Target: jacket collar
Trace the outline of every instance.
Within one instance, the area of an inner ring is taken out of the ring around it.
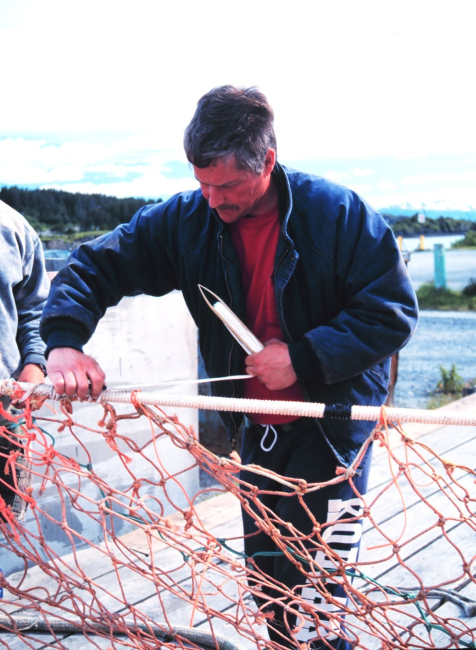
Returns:
[[[281,234],[287,241],[290,246],[294,247],[294,244],[288,234],[288,225],[293,207],[293,201],[291,188],[288,176],[284,167],[277,162],[272,174],[276,174],[278,185],[279,204],[281,224]]]

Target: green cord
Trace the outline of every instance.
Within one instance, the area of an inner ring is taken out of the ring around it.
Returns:
[[[356,569],[351,571],[346,570],[345,575],[352,577],[358,576],[365,581],[378,587],[386,592],[404,599],[405,600],[413,600],[414,596],[407,592],[401,592],[393,588],[383,585]],[[246,558],[247,561],[256,557],[270,557],[285,556],[284,552],[280,551],[257,552],[250,556],[236,550],[227,545],[227,538],[217,538],[217,542],[223,546],[228,551],[238,556]],[[413,603],[416,607],[428,632],[434,630],[442,632],[449,636],[451,635],[445,628],[439,625],[429,622],[427,615],[419,601]],[[295,557],[304,563],[310,565],[313,563],[288,547],[288,552]],[[64,455],[67,459],[77,463],[81,467],[91,472],[93,468],[92,463],[82,464],[69,457]],[[51,439],[53,448],[57,441],[52,434],[41,427],[37,426],[40,431],[41,431]],[[469,642],[459,639],[459,643],[470,649],[476,649],[476,642]],[[141,524],[142,520],[137,517],[130,515],[124,515],[125,519]],[[106,501],[107,507],[112,510],[110,503],[105,494],[100,488],[98,488],[102,496]],[[190,561],[190,556],[180,552],[186,564]],[[18,421],[18,425],[26,424],[26,419]],[[334,573],[338,571],[337,569],[330,569],[328,573]],[[159,536],[165,541],[167,541],[165,537],[159,532]],[[197,551],[206,550],[204,546]]]
[[[414,600],[414,596],[407,592],[401,592],[394,588],[383,585],[376,581],[357,569],[345,570],[345,575],[352,577],[359,577],[368,583],[372,584],[393,595],[398,596],[406,600]],[[264,557],[270,557],[285,556],[284,552],[280,551],[257,552],[250,556],[246,556],[246,554],[238,552],[227,546],[225,538],[217,538],[217,540],[223,547],[237,555],[245,557],[248,560],[259,556]],[[429,622],[427,614],[423,609],[419,601],[413,603],[416,607],[428,632],[434,630],[443,632],[450,637],[452,635],[442,626]],[[288,547],[289,553],[300,560],[309,565],[313,563]],[[476,642],[469,642],[459,639],[459,643],[471,649],[476,649]],[[330,569],[327,573],[336,573],[339,569]]]

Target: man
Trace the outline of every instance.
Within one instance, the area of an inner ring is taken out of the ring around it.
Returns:
[[[99,396],[106,375],[95,361],[80,352],[107,308],[126,296],[142,293],[158,296],[179,288],[199,329],[202,355],[209,377],[240,375],[245,367],[252,380],[213,383],[213,393],[223,396],[316,401],[331,404],[382,405],[387,393],[389,357],[407,342],[416,324],[417,310],[414,292],[392,234],[382,218],[351,191],[314,176],[284,169],[278,162],[272,109],[260,91],[226,86],[212,90],[199,100],[196,112],[185,134],[185,150],[201,189],[179,194],[162,204],[142,208],[129,223],[79,249],[55,279],[42,322],[42,334],[48,346],[48,373],[58,393]],[[309,484],[333,479],[337,465],[348,467],[374,423],[255,415],[246,419],[241,453],[244,464],[256,463],[285,476],[304,478]],[[269,493],[280,489],[273,482],[244,471],[242,479],[260,489],[260,500],[284,522],[290,522],[305,535],[312,537],[312,520],[337,522],[328,528],[331,537],[345,518],[361,529],[362,504],[348,481],[305,496],[311,518],[294,498]],[[243,513],[247,554],[267,577],[299,592],[323,613],[328,606],[305,581],[302,570],[277,552],[273,540],[257,530],[251,515]],[[270,611],[269,630],[271,639],[285,645],[324,637],[336,647],[339,643],[337,631],[308,622],[292,637],[295,618],[270,601],[278,592],[264,588],[262,605]],[[247,356],[199,295],[199,282],[222,298],[266,346],[261,352]],[[365,495],[370,458],[368,453],[353,481],[359,493]],[[243,416],[226,412],[221,416],[229,431],[232,448]],[[351,536],[355,543],[335,545],[339,557],[356,558],[359,533]],[[334,603],[344,602],[343,595],[334,591]],[[322,553],[321,563],[330,562]]]
[[[0,290],[1,294],[0,325],[0,366],[1,380],[13,377],[23,382],[40,383],[44,381],[46,361],[44,355],[45,346],[39,335],[40,316],[48,295],[49,283],[44,264],[42,246],[37,235],[21,215],[0,200]],[[7,416],[14,411],[7,397],[2,396],[0,418],[0,512],[0,520],[8,519],[11,514],[21,519],[26,509],[26,503],[19,494],[28,484],[30,477],[27,467],[28,463],[23,454],[21,432]],[[15,472],[11,470],[10,455],[12,451],[20,451]]]

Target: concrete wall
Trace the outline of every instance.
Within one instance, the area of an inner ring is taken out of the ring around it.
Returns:
[[[143,296],[123,299],[118,306],[109,310],[85,350],[98,361],[106,373],[108,388],[119,385],[157,382],[175,379],[197,378],[197,332],[180,293],[174,292],[160,299]],[[149,480],[140,493],[149,495],[147,505],[157,512],[171,513],[174,509],[170,502],[183,507],[187,502],[186,494],[193,495],[199,490],[199,470],[196,466],[180,474],[179,482],[167,481],[167,499],[158,485],[152,485],[160,480],[160,464],[164,473],[174,473],[194,465],[194,460],[189,454],[173,445],[167,435],[160,437],[155,445],[149,445],[144,452],[156,463],[157,470],[123,444],[120,448],[133,459],[126,469],[115,452],[108,445],[102,436],[77,428],[76,435],[87,448],[94,471],[108,483],[122,491],[129,489],[132,484],[131,472],[135,477]],[[62,518],[61,502],[55,487],[49,485],[43,496],[38,494],[40,479],[36,478],[34,496],[49,516],[41,516],[41,528],[48,544],[59,554],[71,551],[71,541],[56,522]],[[96,543],[102,539],[102,529],[87,516],[68,506],[65,515],[70,526],[80,535]],[[87,454],[67,430],[57,434],[55,425],[47,425],[46,429],[56,438],[55,449],[85,465],[89,462]],[[142,446],[151,440],[150,426],[145,418],[121,422],[119,431]],[[104,409],[97,405],[74,403],[74,421],[95,429]],[[102,499],[99,490],[86,479],[80,482],[72,475],[63,475],[63,479],[79,490],[81,507],[88,507],[88,498],[95,502]],[[167,409],[167,415],[176,413],[180,421],[198,432],[198,411],[186,409]],[[7,575],[23,567],[23,562],[13,554],[0,549],[1,557],[0,566]],[[197,385],[163,386],[160,390],[168,394],[197,394]],[[127,532],[134,524],[114,517],[115,534]],[[25,524],[30,530],[38,532],[32,513],[28,511]],[[117,411],[121,413],[134,411],[132,407],[117,405]],[[50,417],[52,413],[44,406],[40,414]]]

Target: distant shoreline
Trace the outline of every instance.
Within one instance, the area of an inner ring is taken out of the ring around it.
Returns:
[[[409,237],[427,236],[464,235],[471,231],[476,231],[476,222],[468,219],[440,216],[436,218],[429,218],[423,214],[414,214],[412,217],[398,216],[382,213],[382,215],[396,236]]]

